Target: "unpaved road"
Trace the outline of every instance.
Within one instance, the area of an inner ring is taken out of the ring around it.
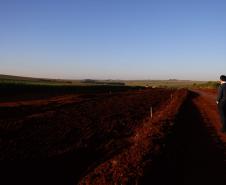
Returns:
[[[218,138],[216,139],[220,139],[224,144],[226,141],[226,134],[222,134],[220,131],[221,125],[219,114],[217,109],[216,100],[216,93],[209,91],[211,92],[199,90],[193,90],[192,92],[197,94],[195,95],[197,95],[193,102],[195,104],[202,116],[202,117],[207,124],[206,126],[212,127],[209,129],[212,130],[213,133],[211,134],[217,135]]]
[[[155,163],[153,166],[148,168],[144,179],[142,179],[141,184],[153,184],[164,185],[168,184],[181,185],[198,185],[202,184],[209,185],[226,185],[226,155],[225,148],[226,134],[222,134],[219,130],[221,126],[216,104],[215,101],[216,97],[216,93],[208,91],[196,90],[191,90],[189,98],[185,103],[181,111],[175,124],[175,128],[167,140],[165,148],[163,153]]]

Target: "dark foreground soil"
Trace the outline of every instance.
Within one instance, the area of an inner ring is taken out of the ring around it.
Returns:
[[[5,185],[23,184],[42,185],[73,185],[77,184],[84,185],[134,185],[172,185],[226,185],[226,135],[219,131],[221,126],[215,102],[216,92],[207,90],[194,90],[190,91],[182,90],[176,91],[161,89],[125,92],[84,95],[64,95],[47,99],[0,103],[0,184]],[[154,107],[154,117],[150,119],[150,106]]]
[[[101,184],[102,185],[135,185],[139,184],[139,180],[143,175],[145,167],[153,162],[155,156],[158,156],[161,151],[162,143],[167,135],[170,129],[173,127],[176,115],[184,101],[186,100],[188,94],[186,90],[177,90],[174,94],[170,101],[164,103],[164,105],[159,110],[155,112],[152,118],[148,118],[135,129],[133,135],[127,139],[131,144],[129,147],[125,148],[116,155],[105,161],[100,164],[86,173],[86,175],[79,180],[79,185],[91,185],[89,184],[97,185]],[[148,182],[152,183],[152,179]]]
[[[198,185],[202,184],[209,185],[226,185],[226,177],[225,148],[221,139],[216,135],[217,130],[213,127],[217,124],[219,129],[219,121],[217,117],[216,107],[210,106],[210,104],[213,105],[214,100],[213,96],[209,97],[211,95],[206,96],[206,92],[198,91],[193,91],[183,106],[177,118],[175,127],[167,138],[166,145],[162,153],[152,165],[147,168],[144,178],[141,180],[140,184],[146,185],[153,184],[164,185],[168,184],[181,185]],[[201,97],[203,101],[199,101]],[[206,111],[202,112],[204,108]]]
[[[163,104],[169,103],[173,91],[169,89],[149,89],[123,92],[79,94],[73,94],[41,99],[21,99],[10,101],[4,101],[0,103],[0,179],[0,184],[19,184],[28,185],[53,184],[68,185],[77,184],[78,180],[84,176],[88,171],[93,169],[100,164],[118,154],[124,149],[128,148],[132,143],[128,139],[133,135],[136,128],[140,126],[145,118],[150,116],[150,106],[153,106],[153,113],[159,110]]]

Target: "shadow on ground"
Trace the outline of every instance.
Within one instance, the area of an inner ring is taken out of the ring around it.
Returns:
[[[211,131],[206,126],[206,124],[201,116],[201,115],[194,103],[198,94],[190,92],[189,98],[184,104],[177,118],[174,129],[167,139],[166,145],[164,151],[158,159],[149,167],[146,170],[144,178],[141,180],[140,184],[145,185],[153,184],[162,185],[170,184],[179,185],[201,185],[199,184],[212,185],[214,184],[219,185],[226,185],[226,168],[224,152],[222,148],[218,147],[218,143],[211,137]]]

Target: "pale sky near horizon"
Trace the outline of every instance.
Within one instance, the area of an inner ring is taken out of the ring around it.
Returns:
[[[0,74],[5,74],[38,77],[78,79],[90,78],[99,79],[171,79],[210,80],[218,80],[220,74],[226,74],[226,0],[220,0],[0,0]]]

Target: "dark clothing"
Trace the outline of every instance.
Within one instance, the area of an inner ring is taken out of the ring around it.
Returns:
[[[222,125],[222,129],[226,131],[226,83],[224,83],[220,85],[218,91],[217,101],[219,102],[218,105],[218,107],[221,119]]]
[[[225,101],[226,101],[226,83],[224,83],[220,85],[218,89],[218,93],[217,100],[218,102]]]
[[[226,101],[222,102],[221,101],[218,105],[218,107],[221,119],[222,125],[222,130],[226,131]]]

